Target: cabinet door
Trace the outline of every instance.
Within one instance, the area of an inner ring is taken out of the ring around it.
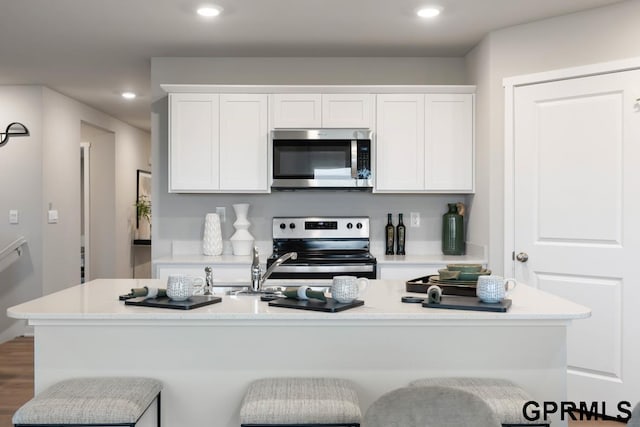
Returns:
[[[169,192],[209,191],[218,189],[219,185],[218,163],[219,159],[219,96],[214,94],[169,94]]]
[[[314,128],[321,127],[321,94],[273,94],[273,105],[274,111],[273,122],[274,128]]]
[[[377,130],[376,151],[376,191],[386,191],[399,192],[424,190],[424,135],[425,113],[424,105],[425,95],[421,94],[379,94],[377,98],[377,105],[376,126]]]
[[[329,128],[364,128],[371,129],[373,126],[373,100],[374,96],[370,94],[322,94],[322,126]]]
[[[220,100],[220,190],[225,191],[268,192],[268,166],[269,162],[268,149],[268,94],[222,94]]]
[[[473,94],[427,94],[425,100],[426,125],[425,130],[425,190],[430,191],[473,191],[474,177]]]

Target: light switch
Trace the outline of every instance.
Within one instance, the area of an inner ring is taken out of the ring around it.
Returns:
[[[12,224],[18,224],[19,222],[19,214],[18,210],[12,210],[14,209],[10,210],[9,211],[9,223]]]
[[[48,223],[53,224],[57,223],[58,221],[58,211],[56,210],[49,210],[48,213]]]

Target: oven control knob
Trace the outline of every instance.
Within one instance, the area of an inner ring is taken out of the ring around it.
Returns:
[[[283,230],[286,228],[286,224],[282,223],[279,225],[280,229],[284,229]]]
[[[352,229],[353,228],[353,224],[351,223],[347,223],[347,225],[346,225],[348,229]]]
[[[363,226],[362,223],[357,223],[356,227],[358,228],[356,229],[362,229]]]
[[[296,226],[295,223],[290,223],[289,226],[290,229],[295,229]]]

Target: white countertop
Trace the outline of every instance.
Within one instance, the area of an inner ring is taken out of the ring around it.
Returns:
[[[257,326],[270,320],[303,321],[309,320],[370,321],[392,322],[397,321],[459,321],[470,322],[503,320],[522,321],[558,321],[565,322],[590,316],[591,309],[520,283],[509,296],[513,301],[512,307],[505,313],[424,308],[419,304],[401,303],[401,296],[408,295],[403,281],[371,280],[362,298],[365,302],[364,306],[337,313],[328,313],[273,307],[262,301],[256,296],[235,296],[221,295],[223,302],[191,310],[182,310],[132,306],[127,306],[117,299],[119,295],[128,293],[130,289],[144,286],[155,287],[164,287],[165,283],[155,279],[99,279],[8,308],[7,313],[9,317],[29,320],[31,324],[43,324],[47,322],[68,321],[81,323],[88,321],[178,321],[185,325],[192,321],[214,320],[223,321],[256,321]]]

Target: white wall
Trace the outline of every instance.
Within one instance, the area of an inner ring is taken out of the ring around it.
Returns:
[[[0,128],[13,121],[23,122],[30,130],[30,137],[16,138],[0,149],[0,243],[0,249],[20,235],[24,235],[28,241],[27,251],[18,261],[0,274],[0,342],[26,332],[25,323],[7,318],[5,308],[80,283],[80,161],[81,123],[86,122],[110,132],[114,135],[116,169],[112,178],[116,201],[110,214],[115,224],[113,277],[131,277],[132,268],[130,252],[135,218],[136,169],[149,169],[150,145],[150,133],[132,127],[103,113],[51,90],[38,86],[0,86]],[[59,213],[59,223],[48,225],[46,214],[50,203]],[[20,225],[8,225],[8,209],[18,209],[20,213]]]
[[[42,175],[42,119],[41,108],[34,107],[42,104],[42,89],[34,86],[0,86],[0,126],[2,133],[10,122],[18,121],[26,125],[30,132],[30,136],[10,139],[6,145],[0,148],[0,250],[20,236],[24,236],[27,242],[22,256],[6,269],[0,272],[0,342],[12,338],[25,329],[25,322],[7,318],[5,313],[7,308],[42,295],[42,225],[41,221]],[[13,225],[8,224],[8,209],[17,209],[19,213],[19,224]]]
[[[43,144],[44,157],[48,160],[44,163],[43,200],[46,207],[50,202],[59,212],[60,219],[58,224],[45,224],[44,242],[44,294],[51,293],[79,283],[80,279],[80,258],[79,253],[80,231],[80,178],[79,145],[82,140],[80,125],[84,122],[113,133],[115,137],[115,204],[113,217],[115,221],[115,270],[111,276],[116,278],[131,277],[131,252],[132,226],[135,222],[135,210],[133,204],[135,200],[136,172],[137,168],[148,168],[149,148],[149,133],[134,128],[101,112],[51,90],[44,89],[44,102],[45,134]]]
[[[465,196],[429,195],[378,195],[342,192],[283,192],[266,195],[202,195],[168,194],[167,167],[167,94],[158,86],[163,83],[238,84],[466,84],[464,60],[460,58],[152,58],[152,91],[153,95],[152,114],[153,186],[154,215],[153,220],[153,258],[170,255],[172,240],[201,240],[205,213],[214,212],[216,206],[226,206],[228,221],[223,226],[223,238],[228,239],[233,232],[232,223],[235,219],[231,205],[240,202],[248,202],[252,205],[249,215],[252,225],[250,230],[258,240],[271,240],[271,220],[272,216],[297,215],[367,215],[371,217],[372,239],[383,242],[383,227],[386,222],[386,213],[392,212],[396,221],[398,212],[421,212],[422,226],[416,229],[407,227],[407,241],[441,240],[441,216],[446,212],[448,202],[466,201]]]
[[[640,15],[640,2],[633,0],[605,7],[512,27],[493,32],[466,57],[469,82],[478,84],[477,117],[480,130],[477,134],[478,153],[478,191],[474,198],[473,214],[469,231],[472,240],[482,243],[489,243],[491,268],[497,272],[503,271],[503,252],[514,248],[503,248],[504,190],[504,96],[502,84],[503,78],[519,75],[640,56],[640,27],[638,19]]]

